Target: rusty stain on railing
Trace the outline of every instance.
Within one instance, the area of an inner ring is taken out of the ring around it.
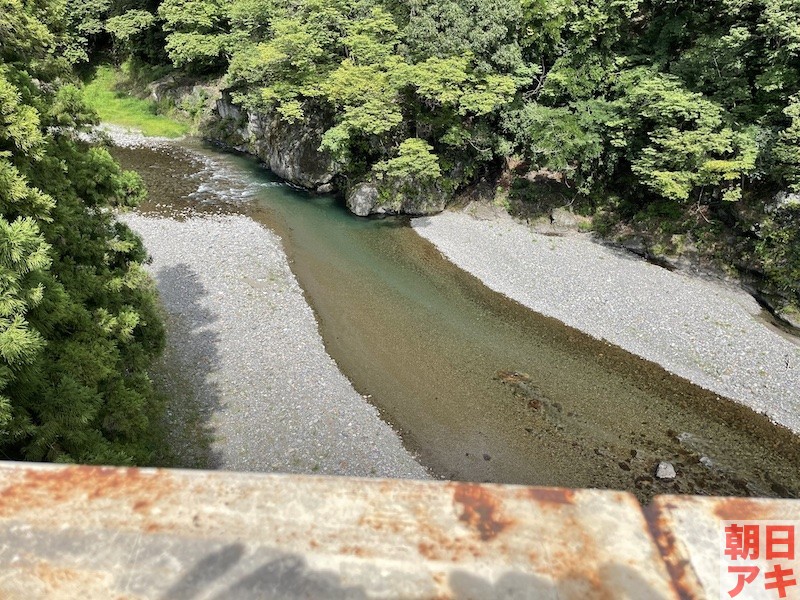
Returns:
[[[696,574],[699,568],[685,520],[700,505],[711,520],[772,505],[738,500],[709,499],[714,505],[685,503],[693,498],[659,498],[645,513],[631,494],[611,491],[547,489],[485,484],[348,479],[286,475],[0,463],[0,598],[440,598],[669,599],[706,597],[707,582]]]

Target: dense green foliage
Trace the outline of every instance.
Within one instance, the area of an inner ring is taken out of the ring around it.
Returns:
[[[548,173],[585,198],[588,209],[615,213],[615,218],[647,224],[666,233],[695,228],[697,237],[720,234],[722,225],[744,240],[754,211],[767,219],[764,200],[782,188],[800,193],[800,8],[797,0],[408,0],[169,0],[118,5],[116,0],[92,0],[106,3],[104,30],[137,57],[168,55],[173,65],[197,76],[225,74],[225,85],[235,101],[250,109],[275,112],[292,123],[312,113],[329,117],[321,148],[346,166],[346,184],[385,177],[437,178],[439,188],[449,193],[483,177],[494,177],[510,157],[531,171]],[[738,250],[767,267],[764,249],[773,245],[765,239],[743,244]],[[790,222],[773,219],[757,231],[777,228],[777,238],[791,239]],[[97,27],[90,18],[77,33],[89,39]],[[780,283],[800,300],[797,281]]]
[[[321,145],[361,178],[376,166],[380,172],[391,173],[402,164],[402,170],[450,174],[456,184],[464,183],[485,163],[501,153],[502,138],[497,134],[498,110],[511,102],[517,89],[536,71],[523,60],[517,38],[521,12],[518,2],[491,2],[385,3],[373,1],[236,2],[227,4],[196,0],[164,1],[158,10],[169,32],[167,50],[175,64],[199,71],[227,68],[227,82],[235,101],[253,110],[275,110],[289,122],[303,119],[306,111],[329,110],[333,118]],[[460,176],[453,174],[458,164]]]
[[[7,458],[122,464],[149,462],[160,408],[145,370],[164,342],[152,284],[140,266],[146,255],[138,237],[114,219],[110,209],[135,204],[144,193],[138,176],[121,170],[106,151],[83,142],[79,134],[98,119],[74,81],[73,68],[93,65],[99,56],[174,66],[198,77],[222,75],[227,94],[248,110],[274,112],[290,124],[321,114],[326,124],[320,148],[342,164],[347,187],[366,180],[386,182],[382,192],[406,199],[414,194],[452,193],[484,177],[491,181],[510,163],[547,176],[549,189],[559,184],[591,211],[684,240],[689,233],[712,248],[724,247],[729,261],[762,271],[770,292],[800,306],[800,201],[790,196],[772,203],[776,190],[800,192],[800,4],[797,0],[234,0],[0,0],[0,337],[0,448]],[[133,114],[157,128],[165,127],[144,104],[114,95],[113,71],[101,68],[85,91],[105,119]]]
[[[702,3],[673,0],[410,0],[402,3],[392,0],[164,0],[153,13],[137,8],[110,19],[106,27],[122,42],[149,27],[167,32],[166,51],[176,66],[203,71],[226,71],[235,100],[250,108],[277,110],[287,121],[302,119],[306,110],[333,109],[334,118],[323,145],[339,158],[367,157],[367,166],[396,157],[404,140],[423,139],[447,166],[459,161],[471,168],[515,152],[537,167],[559,170],[581,184],[616,181],[625,175],[646,194],[679,202],[698,198],[704,192],[733,202],[749,182],[766,178],[794,186],[800,177],[796,146],[800,74],[798,67],[800,6],[792,0],[718,0]]]
[[[707,197],[736,201],[750,182],[767,178],[782,184],[797,185],[799,163],[796,155],[798,74],[797,3],[787,0],[721,0],[703,3],[633,0],[578,1],[552,0],[413,0],[405,3],[388,0],[237,0],[229,4],[208,0],[164,0],[157,11],[169,33],[166,48],[175,65],[204,69],[225,69],[236,100],[251,108],[273,108],[291,122],[324,103],[336,116],[323,146],[342,159],[364,154],[370,164],[396,156],[405,139],[424,139],[445,164],[465,163],[469,168],[515,152],[537,167],[562,171],[585,188],[626,178],[643,194],[681,202]]]
[[[0,22],[0,448],[5,458],[121,464],[149,462],[153,451],[153,435],[160,412],[145,369],[164,342],[151,281],[139,265],[147,257],[139,239],[110,213],[110,207],[134,205],[144,194],[138,174],[121,171],[106,150],[82,143],[79,133],[97,120],[78,88],[71,84],[70,61],[83,57],[79,50],[95,28],[81,29],[84,42],[71,35],[68,5],[45,1],[1,0],[4,18]]]

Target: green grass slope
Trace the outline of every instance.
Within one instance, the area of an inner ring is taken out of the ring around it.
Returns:
[[[182,123],[163,115],[157,114],[155,103],[135,97],[122,90],[120,84],[124,76],[123,72],[108,66],[102,66],[97,69],[95,77],[83,87],[87,101],[98,114],[102,122],[141,130],[144,135],[151,136],[175,138],[186,134],[190,128],[188,124]]]

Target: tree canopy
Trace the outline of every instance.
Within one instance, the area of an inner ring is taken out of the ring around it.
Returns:
[[[348,185],[401,172],[438,173],[439,188],[454,191],[483,177],[493,178],[507,161],[526,164],[531,172],[549,172],[600,210],[625,205],[624,214],[691,214],[730,220],[730,207],[744,198],[763,209],[767,199],[780,189],[800,191],[800,3],[792,0],[434,0],[164,0],[145,17],[140,6],[109,21],[107,28],[121,41],[142,26],[166,35],[165,49],[174,66],[196,75],[225,74],[224,84],[235,102],[253,111],[273,111],[287,122],[298,122],[313,113],[329,116],[321,147],[345,167]],[[753,227],[743,218],[737,236]]]
[[[767,179],[778,185],[798,186],[800,163],[793,143],[797,135],[798,51],[797,25],[800,9],[794,0],[718,0],[702,3],[673,0],[443,0],[335,0],[235,0],[230,4],[209,0],[163,0],[157,11],[168,34],[166,48],[175,65],[225,71],[236,101],[253,110],[275,110],[288,121],[302,119],[306,110],[331,109],[334,119],[322,145],[339,159],[366,158],[366,168],[397,158],[406,140],[424,139],[450,176],[456,176],[448,166],[459,164],[467,179],[487,164],[515,153],[536,167],[557,170],[586,190],[624,180],[642,195],[681,203],[706,198],[738,199],[749,184]]]
[[[194,77],[219,76],[233,101],[251,111],[272,113],[290,124],[321,114],[325,125],[320,148],[341,164],[349,187],[364,181],[390,182],[386,189],[405,193],[454,192],[482,179],[497,182],[509,164],[524,165],[523,176],[544,172],[598,213],[653,225],[658,231],[684,233],[691,216],[697,227],[716,233],[709,246],[732,246],[749,254],[774,288],[800,306],[800,203],[794,195],[772,203],[776,191],[800,192],[800,2],[793,0],[266,0],[0,0],[0,305],[0,446],[6,457],[82,462],[145,463],[154,449],[150,439],[160,410],[145,369],[164,343],[152,283],[140,267],[147,256],[138,237],[113,218],[110,208],[134,205],[144,194],[138,175],[122,171],[105,149],[88,145],[79,135],[97,119],[84,102],[73,68],[95,64],[100,55],[174,67]]]
[[[88,146],[79,135],[97,120],[85,105],[81,91],[71,81],[70,60],[81,59],[70,33],[70,18],[65,4],[44,1],[2,0],[4,17],[0,25],[0,448],[6,458],[121,464],[146,464],[154,454],[153,432],[161,414],[145,368],[163,345],[163,332],[151,280],[140,266],[147,256],[138,237],[114,218],[109,208],[135,205],[144,193],[138,174],[122,171],[105,149]]]

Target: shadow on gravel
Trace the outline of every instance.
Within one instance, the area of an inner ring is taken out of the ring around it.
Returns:
[[[165,428],[168,447],[166,466],[178,468],[197,468],[212,469],[221,467],[221,457],[212,448],[214,433],[211,419],[221,406],[221,396],[218,386],[209,376],[219,368],[220,358],[217,350],[218,338],[212,326],[218,317],[201,302],[208,294],[195,272],[185,263],[158,270],[155,276],[165,316],[167,342],[163,357],[152,367],[151,376],[157,391],[166,397]]]

